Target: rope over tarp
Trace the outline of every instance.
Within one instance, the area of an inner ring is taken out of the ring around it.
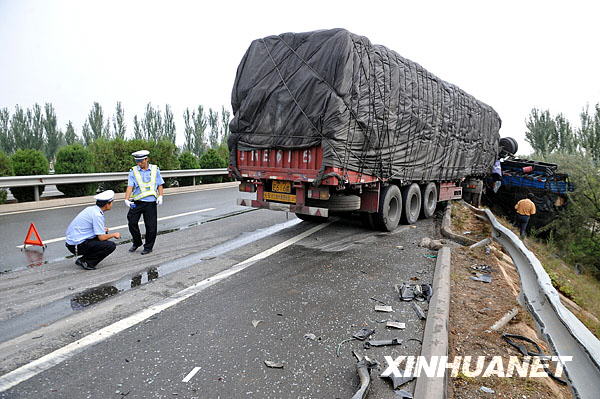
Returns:
[[[457,87],[438,78],[417,64],[380,45],[373,45],[367,38],[353,34],[343,29],[333,29],[302,33],[286,33],[253,41],[239,65],[232,93],[233,118],[230,124],[229,145],[231,149],[247,150],[266,149],[302,149],[321,145],[324,153],[323,166],[335,167],[375,176],[383,179],[394,178],[406,180],[455,180],[468,176],[487,175],[498,155],[498,143],[501,120],[494,110]],[[236,166],[235,150],[231,152],[231,165]]]

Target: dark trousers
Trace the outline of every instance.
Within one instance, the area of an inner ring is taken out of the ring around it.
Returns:
[[[81,257],[81,259],[91,266],[95,266],[113,252],[116,248],[116,243],[109,240],[101,241],[96,237],[94,237],[83,242],[83,243],[76,245],[72,245],[66,244],[67,249],[72,253]]]
[[[517,222],[520,229],[520,234],[521,238],[525,237],[526,233],[526,229],[529,221],[530,216],[526,215],[517,214]]]
[[[152,250],[156,239],[157,231],[157,206],[156,202],[135,201],[135,207],[131,208],[130,209],[127,215],[129,230],[132,236],[133,244],[138,247],[142,245],[142,239],[138,223],[141,216],[143,215],[145,227],[145,240],[144,249]]]

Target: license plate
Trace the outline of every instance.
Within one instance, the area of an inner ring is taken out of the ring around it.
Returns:
[[[283,202],[296,203],[296,195],[287,194],[271,192],[264,192],[263,196],[265,200],[276,201]]]
[[[274,180],[276,181],[272,181],[272,191],[282,193],[291,193],[291,182],[287,181],[278,181]]]

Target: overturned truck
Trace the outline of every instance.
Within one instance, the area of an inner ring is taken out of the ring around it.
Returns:
[[[300,33],[286,33],[253,41],[239,65],[232,93],[233,118],[230,124],[230,174],[241,181],[240,191],[256,193],[256,200],[238,199],[240,205],[293,212],[304,220],[325,221],[329,215],[342,212],[359,214],[368,226],[391,231],[401,222],[413,223],[420,217],[432,217],[438,202],[461,198],[464,190],[478,190],[498,156],[500,118],[494,110],[457,87],[438,78],[419,65],[380,45],[374,45],[366,38],[341,29]]]

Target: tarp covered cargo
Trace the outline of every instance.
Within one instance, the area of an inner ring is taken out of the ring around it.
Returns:
[[[322,145],[324,155],[324,166],[342,168],[383,178],[396,178],[406,180],[452,180],[464,177],[488,174],[497,156],[501,120],[494,110],[457,87],[438,78],[419,65],[380,45],[373,45],[367,38],[353,34],[343,29],[333,29],[302,33],[286,33],[253,41],[239,65],[232,93],[233,118],[230,124],[229,146],[232,150],[231,163],[235,166],[235,150],[272,149],[299,149]]]

